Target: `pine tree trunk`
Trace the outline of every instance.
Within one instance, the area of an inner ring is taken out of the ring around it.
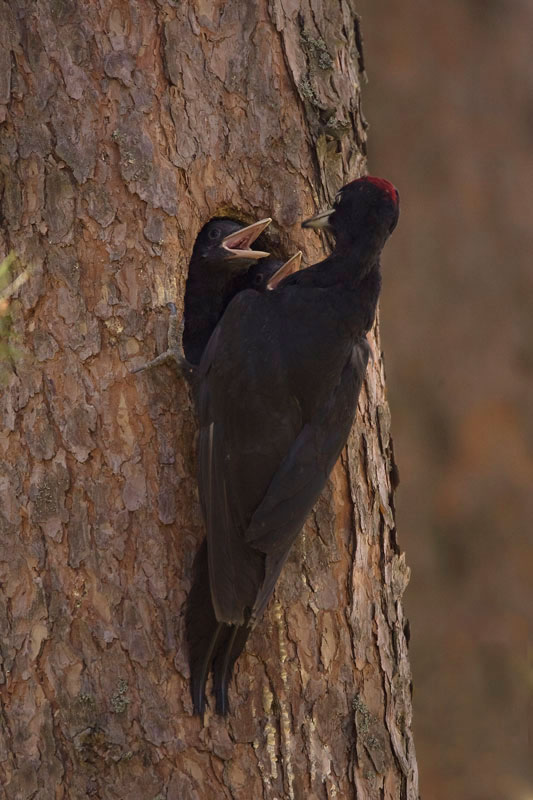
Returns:
[[[271,603],[238,662],[230,693],[232,712],[228,719],[192,717],[182,619],[194,554],[204,534],[195,481],[195,419],[187,387],[168,367],[138,376],[129,371],[166,347],[167,300],[182,304],[188,259],[199,228],[212,216],[233,211],[248,221],[272,215],[274,236],[288,255],[301,247],[309,264],[324,252],[317,235],[300,230],[298,221],[331,199],[341,184],[363,172],[365,132],[361,113],[354,11],[346,0],[291,0],[83,3],[72,0],[0,1],[0,258],[13,249],[32,276],[10,301],[10,347],[2,366],[0,451],[1,613],[0,777],[6,798],[169,800],[309,798],[415,798],[419,795],[411,726],[410,676],[401,599],[409,573],[397,546],[391,483],[394,466],[378,334],[371,338],[373,354],[350,441],[290,558]]]

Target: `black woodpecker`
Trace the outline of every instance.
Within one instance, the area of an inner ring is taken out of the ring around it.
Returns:
[[[332,208],[302,223],[305,228],[327,227],[335,236],[335,248],[327,259],[283,279],[273,291],[244,290],[235,296],[216,327],[203,354],[197,375],[197,403],[200,425],[198,478],[200,499],[208,535],[196,558],[194,582],[187,602],[186,621],[194,712],[202,714],[205,707],[205,683],[212,668],[217,714],[228,713],[227,689],[235,662],[249,634],[265,608],[294,541],[318,497],[348,437],[354,418],[370,350],[365,336],[373,324],[381,284],[380,254],[399,217],[399,192],[386,180],[365,176],[346,185],[338,193]]]
[[[245,288],[244,277],[251,265],[257,264],[259,259],[269,258],[270,253],[251,249],[252,244],[271,222],[270,217],[247,226],[227,218],[212,218],[201,230],[197,237],[189,264],[185,296],[185,310],[183,319],[178,319],[176,307],[173,303],[168,303],[171,313],[168,335],[168,350],[149,362],[131,370],[135,373],[165,363],[173,362],[177,368],[189,381],[193,381],[196,366],[211,334],[222,315],[225,308],[239,288],[232,288],[241,285]]]

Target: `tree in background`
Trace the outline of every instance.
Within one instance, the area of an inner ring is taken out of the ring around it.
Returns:
[[[394,467],[378,332],[371,339],[373,354],[350,441],[287,564],[274,597],[238,663],[231,691],[232,713],[226,720],[207,714],[204,725],[192,716],[183,628],[184,601],[190,586],[192,560],[203,534],[195,482],[195,420],[187,388],[169,368],[135,377],[129,370],[166,346],[166,300],[182,301],[188,261],[197,232],[210,216],[232,213],[247,219],[273,216],[271,243],[281,254],[302,247],[310,264],[323,252],[318,239],[299,230],[299,222],[365,168],[365,136],[357,71],[356,16],[344,0],[323,4],[304,1],[292,11],[278,2],[80,4],[68,1],[32,3],[0,3],[0,93],[1,257],[13,249],[32,274],[10,301],[10,334],[16,338],[16,353],[10,352],[0,403],[1,659],[0,772],[6,798],[241,798],[417,798],[417,772],[411,733],[410,675],[401,599],[409,574],[397,544],[391,482]]]

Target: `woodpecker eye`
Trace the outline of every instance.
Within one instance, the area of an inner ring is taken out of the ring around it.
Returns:
[[[340,190],[336,195],[334,201],[334,206],[336,206],[340,203],[341,197],[342,196]]]
[[[254,281],[256,285],[260,285],[263,279],[263,275],[260,273],[255,276]]]
[[[213,228],[211,228],[208,233],[208,239],[212,241],[216,240],[220,238],[220,229],[217,227]]]

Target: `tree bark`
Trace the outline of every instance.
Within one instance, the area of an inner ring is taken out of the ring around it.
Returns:
[[[72,0],[0,1],[0,258],[13,249],[32,276],[9,303],[11,344],[0,391],[1,673],[0,774],[5,798],[109,798],[187,800],[211,798],[415,798],[419,795],[411,726],[410,675],[401,599],[409,574],[397,544],[391,483],[394,467],[378,331],[370,337],[373,353],[350,441],[291,556],[268,609],[238,662],[230,693],[232,712],[228,719],[192,717],[182,619],[194,554],[204,534],[195,481],[195,419],[186,385],[167,367],[135,377],[129,370],[166,348],[167,300],[182,302],[188,261],[198,230],[212,216],[231,212],[246,220],[273,216],[273,244],[288,255],[301,247],[309,264],[323,253],[318,237],[300,230],[299,221],[333,197],[340,186],[365,170],[365,125],[361,114],[354,12],[347,0],[285,0],[83,3]]]

